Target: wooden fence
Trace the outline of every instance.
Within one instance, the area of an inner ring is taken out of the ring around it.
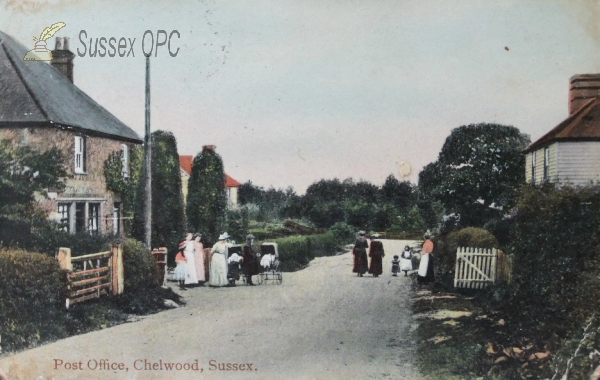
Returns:
[[[60,248],[56,257],[59,263],[60,268],[69,271],[68,276],[68,295],[66,301],[67,310],[73,304],[110,294],[118,295],[123,293],[124,289],[124,273],[123,266],[122,245],[112,247],[111,251],[100,252],[76,257],[72,257],[70,248]]]
[[[496,249],[487,249],[468,247],[459,247],[457,253],[454,284],[455,287],[465,288],[482,289],[499,281],[511,282],[512,262],[511,257],[503,252]]]
[[[381,239],[406,240],[420,240],[424,237],[422,232],[379,232],[376,234],[379,234]]]

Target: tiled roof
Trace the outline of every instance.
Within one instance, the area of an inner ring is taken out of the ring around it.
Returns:
[[[592,98],[585,103],[574,113],[542,137],[531,144],[524,152],[531,152],[556,141],[600,141],[600,100],[597,98]]]
[[[8,35],[0,31],[0,127],[26,127],[37,126],[78,130],[90,134],[115,138],[138,143],[143,142],[137,134],[73,84],[68,78],[51,65],[41,61],[22,61],[29,49]]]
[[[190,155],[180,155],[179,158],[180,166],[183,171],[189,175],[191,175],[192,167],[194,156]],[[236,180],[225,173],[225,188],[239,187],[242,185]]]

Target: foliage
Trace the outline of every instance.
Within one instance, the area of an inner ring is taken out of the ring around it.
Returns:
[[[212,149],[205,148],[194,158],[191,176],[188,182],[188,192],[186,209],[186,213],[188,218],[189,228],[203,234],[203,239],[210,245],[217,241],[225,222],[225,213],[227,205],[225,190],[223,163],[221,157]]]
[[[30,347],[48,339],[53,336],[65,334],[61,331],[57,331],[52,321],[61,317],[61,310],[64,306],[67,292],[66,272],[60,271],[56,260],[45,255],[39,254],[33,254],[20,250],[0,250],[0,331],[2,331],[2,344],[4,348],[9,350]]]
[[[104,165],[104,173],[107,189],[120,195],[122,203],[122,210],[124,218],[124,226],[126,235],[130,235],[132,231],[132,226],[133,220],[131,217],[134,213],[136,209],[135,205],[137,192],[143,175],[142,171],[144,159],[144,151],[142,147],[134,146],[130,148],[129,159],[129,174],[126,178],[123,175],[122,151],[116,151],[110,154]]]
[[[439,200],[446,209],[446,214],[459,212],[461,226],[481,226],[492,217],[501,216],[501,208],[513,206],[515,197],[514,189],[524,182],[524,156],[522,152],[529,143],[529,138],[514,127],[495,124],[473,124],[454,129],[443,145],[437,161],[426,166],[419,175],[419,190],[423,199]]]
[[[447,235],[442,235],[434,240],[434,251],[436,266],[436,271],[441,274],[445,274],[453,272],[455,268],[458,247],[472,247],[488,249],[493,248],[499,248],[499,244],[496,238],[488,231],[481,228],[469,227],[457,231],[453,231]]]
[[[58,149],[53,148],[41,153],[34,151],[27,147],[14,147],[9,140],[0,140],[0,246],[30,248],[34,246],[33,240],[36,230],[50,227],[50,223],[47,219],[47,212],[43,210],[35,199],[36,192],[45,197],[49,191],[59,192],[64,190],[67,174],[64,157]]]
[[[243,206],[243,207],[233,210],[226,210],[226,220],[225,229],[228,233],[235,241],[239,242],[243,242],[249,230],[248,224],[249,224],[248,216],[248,212],[247,208]]]
[[[335,224],[330,228],[330,232],[333,234],[336,244],[340,247],[347,244],[353,243],[357,232],[355,228],[345,223],[341,222]]]
[[[185,231],[185,220],[179,158],[175,137],[171,132],[155,131],[152,135],[153,146],[151,171],[152,179],[151,183],[152,191],[152,228],[151,241],[152,247],[167,247],[169,252],[175,252],[179,242],[183,239]],[[132,236],[141,241],[145,241],[144,197],[144,181],[140,181],[137,191],[133,230]]]
[[[335,254],[339,246],[333,233],[329,232],[323,234],[304,236],[294,236],[277,239],[273,241],[278,244],[278,248],[281,262],[281,267],[283,271],[293,271],[304,268],[315,257],[326,256],[330,256]]]
[[[393,228],[401,231],[410,232],[422,232],[426,230],[426,224],[418,207],[416,205],[411,208],[404,214],[400,215],[397,222],[391,225]]]

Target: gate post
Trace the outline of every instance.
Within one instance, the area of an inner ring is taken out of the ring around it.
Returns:
[[[60,268],[65,270],[72,271],[71,254],[71,249],[69,248],[61,247],[55,257],[58,261],[59,265]]]
[[[124,289],[124,273],[122,251],[122,244],[112,246],[111,267],[111,277],[112,291],[113,295],[118,295],[123,293]]]

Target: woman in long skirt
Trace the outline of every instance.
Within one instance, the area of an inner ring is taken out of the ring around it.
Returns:
[[[225,233],[219,236],[219,241],[212,247],[211,252],[210,272],[209,279],[209,285],[213,287],[218,287],[227,286],[229,283],[227,276],[227,270],[228,272],[227,263],[228,249],[226,240],[229,236]]]
[[[419,267],[417,280],[419,284],[427,284],[435,282],[434,267],[433,255],[432,255],[434,247],[433,241],[431,240],[429,235],[425,235],[425,240],[422,249],[421,259]]]
[[[194,247],[194,243],[192,240],[192,233],[188,233],[186,239],[183,243],[186,244],[184,252],[185,257],[187,262],[185,284],[188,285],[198,285],[198,279],[196,269]]]
[[[368,268],[368,260],[366,251],[368,247],[368,243],[365,237],[365,231],[360,231],[353,250],[354,262],[353,273],[357,273],[358,276],[361,277],[367,272]]]
[[[380,236],[377,234],[372,234],[370,238],[371,238],[371,242],[369,252],[369,257],[371,257],[370,267],[369,268],[369,272],[375,277],[377,277],[383,273],[382,267],[383,257],[385,256],[382,242],[376,239]]]

